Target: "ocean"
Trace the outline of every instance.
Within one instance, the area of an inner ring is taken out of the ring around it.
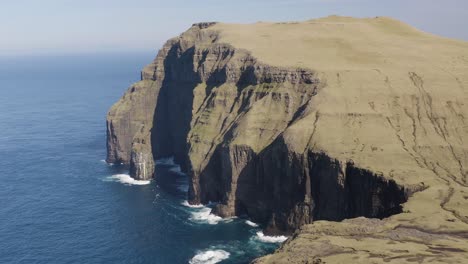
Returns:
[[[130,84],[139,80],[140,69],[151,61],[155,53],[140,53],[5,57],[0,59],[0,263],[226,263],[248,263],[256,257],[273,252],[285,237],[265,237],[256,224],[242,218],[222,219],[211,214],[210,206],[188,206],[187,201],[188,178],[170,158],[157,161],[156,179],[146,182],[135,181],[128,177],[126,166],[106,164],[105,116],[111,105],[119,99]]]

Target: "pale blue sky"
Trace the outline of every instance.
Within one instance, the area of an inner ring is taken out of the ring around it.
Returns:
[[[281,21],[302,20],[326,16],[333,14],[355,16],[359,17],[390,16],[411,24],[423,30],[448,37],[468,40],[468,0],[257,0],[197,0],[168,0],[164,1],[154,0],[0,0],[0,54],[9,54],[80,53],[110,51],[148,51],[158,49],[166,39],[177,35],[189,27],[193,22],[208,21],[237,22],[242,23],[261,21]]]

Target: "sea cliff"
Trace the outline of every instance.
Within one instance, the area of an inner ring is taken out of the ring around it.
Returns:
[[[454,263],[466,256],[468,224],[467,180],[468,174],[468,105],[468,43],[442,38],[425,33],[390,18],[359,19],[333,16],[327,18],[294,23],[260,23],[245,25],[214,23],[200,23],[165,44],[152,63],[143,69],[140,82],[134,84],[110,110],[107,117],[107,162],[129,164],[131,176],[137,179],[149,179],[154,176],[154,159],[172,156],[190,178],[189,203],[220,202],[213,212],[224,217],[245,215],[265,226],[265,231],[270,234],[295,234],[275,254],[259,259],[258,263],[302,263],[323,261],[342,263],[346,258],[379,262],[426,260],[440,261],[442,255]]]

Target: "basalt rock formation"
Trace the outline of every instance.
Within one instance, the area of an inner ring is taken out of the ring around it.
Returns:
[[[468,43],[434,36],[389,18],[359,19],[333,16],[326,18],[295,23],[260,23],[245,25],[214,23],[196,23],[187,31],[166,43],[153,62],[142,70],[142,80],[131,87],[111,109],[107,118],[108,162],[129,164],[131,176],[137,179],[148,179],[154,176],[154,159],[171,156],[190,177],[189,203],[219,202],[213,213],[223,216],[245,215],[264,225],[267,233],[296,233],[275,254],[259,259],[257,263],[308,263],[358,261],[377,262],[446,261],[455,263],[468,257],[468,142]]]

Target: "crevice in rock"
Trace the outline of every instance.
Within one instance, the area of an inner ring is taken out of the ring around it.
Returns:
[[[193,59],[195,48],[193,47],[186,50],[181,50],[180,43],[172,46],[164,60],[164,78],[160,89],[155,111],[152,131],[151,129],[152,151],[155,159],[166,157],[173,156],[176,163],[180,164],[183,171],[189,171],[188,152],[188,145],[186,139],[190,129],[190,123],[192,119],[193,90],[201,81],[200,76],[193,71]]]

